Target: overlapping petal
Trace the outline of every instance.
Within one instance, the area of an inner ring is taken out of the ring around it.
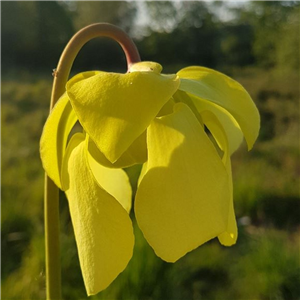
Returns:
[[[106,180],[113,180],[112,175],[105,179],[106,183],[104,184],[103,177],[106,173],[94,166],[95,162],[91,162],[92,170],[89,165],[89,158],[87,152],[87,145],[83,134],[75,134],[70,141],[65,156],[63,164],[63,185],[65,189],[69,204],[72,221],[74,229],[82,273],[88,295],[93,295],[106,288],[125,268],[132,255],[134,240],[132,225],[128,214],[122,205],[126,206],[129,203],[125,196],[130,197],[129,193],[122,195]],[[119,174],[115,183],[124,185],[124,176]],[[99,185],[98,181],[106,188],[113,194],[111,195]],[[113,196],[119,197],[120,204]],[[95,171],[96,179],[92,171]]]
[[[235,215],[234,211],[233,198],[232,175],[230,155],[228,141],[229,137],[227,132],[225,131],[217,117],[209,111],[202,111],[201,116],[204,123],[210,131],[217,142],[221,147],[224,151],[222,160],[227,172],[229,180],[230,198],[230,202],[228,208],[228,223],[225,231],[218,236],[220,243],[226,246],[230,246],[236,243],[237,239],[238,233]]]
[[[185,92],[181,91],[177,91],[174,96],[177,102],[182,102],[188,104],[190,108],[192,108],[197,117],[197,113],[199,114],[198,119],[203,123],[201,116],[202,111],[209,111],[213,113],[217,118],[226,133],[227,138],[228,142],[229,152],[230,155],[234,153],[238,149],[241,144],[243,140],[243,134],[238,124],[231,114],[223,108],[215,103],[211,102],[201,99],[201,101],[197,98],[190,94],[189,95]],[[219,143],[219,147],[224,151],[223,145]]]
[[[97,162],[91,154],[87,151],[89,165],[94,176],[99,186],[103,188],[107,192],[111,195],[122,205],[125,210],[129,213],[131,208],[132,192],[131,187],[128,176],[124,170],[120,169],[114,169],[105,167]]]
[[[191,110],[183,102],[175,105],[173,113],[156,119],[149,125],[147,138],[148,148],[148,156],[147,171],[140,183],[136,196],[135,205],[135,212],[138,224],[147,240],[158,256],[167,261],[173,262],[200,245],[217,236],[226,230],[230,197],[228,177],[226,170],[216,150]]]
[[[61,178],[61,171],[63,158],[65,151],[68,136],[72,128],[76,122],[77,118],[73,110],[66,92],[59,100],[54,107],[51,112],[44,126],[44,127],[40,142],[40,153],[43,166],[47,174],[60,189],[62,189]]]
[[[100,72],[94,76],[81,80],[76,76],[68,82],[66,87],[69,98],[81,124],[100,150],[110,162],[114,163],[146,129],[152,120],[177,89],[179,85],[179,78],[175,75],[163,75],[152,72],[147,71],[143,72],[134,72],[123,74]]]
[[[188,67],[181,70],[176,74],[181,78],[179,89],[193,95],[201,100],[208,100],[226,109],[235,119],[243,132],[248,145],[248,148],[251,149],[258,135],[260,124],[260,119],[258,111],[247,91],[237,82],[223,74],[207,68],[194,66],[196,67]]]
[[[100,164],[109,168],[125,168],[131,166],[135,164],[141,164],[147,161],[147,151],[146,134],[146,130],[138,137],[120,157],[115,163],[111,163],[97,147],[95,143],[89,138],[88,145],[90,153],[96,161]]]

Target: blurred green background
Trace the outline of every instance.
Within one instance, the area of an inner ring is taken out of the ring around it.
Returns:
[[[76,31],[94,22],[108,22],[120,26],[134,38],[143,60],[151,60],[163,64],[165,73],[174,72],[185,66],[198,65],[214,68],[238,80],[250,93],[261,113],[261,130],[259,138],[252,151],[248,153],[244,144],[233,157],[234,200],[239,229],[239,238],[237,244],[230,248],[222,247],[217,240],[212,240],[173,264],[166,263],[157,258],[145,241],[139,229],[135,226],[136,242],[134,255],[127,268],[105,291],[89,299],[122,300],[264,300],[300,299],[300,265],[299,260],[300,224],[299,178],[300,172],[299,147],[299,36],[300,3],[295,1],[227,2],[125,2],[21,1],[1,1],[2,75],[1,93],[2,103],[2,193],[1,214],[2,264],[1,273],[2,299],[45,299],[45,274],[43,208],[43,172],[39,156],[39,138],[48,113],[52,81],[52,69],[56,67],[60,55],[67,42]],[[75,242],[66,199],[61,193],[61,244],[63,297],[70,300],[87,299],[80,270]],[[104,38],[91,41],[81,51],[75,62],[72,73],[94,69],[126,72],[125,57],[117,43]],[[140,168],[129,168],[129,172],[134,187]]]

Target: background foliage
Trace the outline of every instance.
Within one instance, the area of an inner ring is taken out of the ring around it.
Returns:
[[[1,1],[2,70],[2,191],[1,229],[2,247],[2,266],[1,271],[2,299],[45,299],[43,211],[43,172],[39,157],[39,138],[48,113],[52,79],[51,74],[66,43],[75,32],[84,26],[94,22],[110,22],[121,27],[134,37],[143,60],[152,60],[163,64],[165,72],[176,72],[179,68],[190,65],[199,65],[215,68],[231,76],[243,84],[259,107],[262,119],[260,137],[253,150],[248,154],[245,145],[233,156],[234,194],[236,214],[239,226],[238,244],[230,248],[223,247],[213,240],[184,257],[175,264],[168,264],[156,257],[135,225],[136,244],[133,258],[128,267],[109,288],[91,299],[120,300],[193,300],[204,299],[227,300],[231,299],[256,300],[293,300],[300,299],[300,269],[299,256],[300,226],[299,177],[300,173],[299,152],[299,1],[275,1],[234,3],[189,1],[175,2],[134,2],[118,1],[77,2],[67,1],[57,2],[31,1],[27,2]],[[61,230],[63,299],[87,299],[80,271],[76,247],[66,199],[62,193],[61,198]],[[75,62],[73,72],[94,69],[126,71],[124,54],[116,43],[105,39],[97,39],[85,45]],[[139,168],[129,168],[129,172],[134,187]]]

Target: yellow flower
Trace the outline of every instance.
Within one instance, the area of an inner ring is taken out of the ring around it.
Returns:
[[[135,200],[135,215],[139,226],[148,242],[159,257],[168,262],[174,262],[200,245],[215,237],[224,245],[230,246],[237,241],[237,229],[233,205],[230,155],[239,147],[244,136],[249,148],[253,146],[259,132],[259,114],[251,98],[241,85],[223,74],[204,67],[188,67],[172,75],[163,75],[159,64],[151,62],[142,62],[132,65],[128,74],[121,74],[96,71],[78,74],[67,83],[66,92],[55,105],[45,125],[41,139],[40,150],[44,168],[48,175],[67,195],[85,285],[89,296],[106,288],[127,265],[132,255],[134,240],[132,225],[129,215],[131,207],[131,188],[126,173],[121,169],[136,164],[143,164]],[[77,120],[81,125],[84,133],[75,133],[67,143],[68,137]],[[207,127],[216,142],[212,142],[206,132]]]

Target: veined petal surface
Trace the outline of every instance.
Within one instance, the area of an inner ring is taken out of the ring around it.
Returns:
[[[214,147],[191,110],[183,102],[175,105],[173,113],[153,120],[147,131],[148,155],[147,171],[139,185],[135,202],[135,212],[138,224],[147,240],[158,256],[169,262],[174,262],[190,251],[225,231],[228,217],[228,206],[230,199],[228,176],[224,166]]]
[[[58,101],[52,110],[44,126],[43,131],[40,142],[40,153],[43,166],[47,174],[60,189],[62,189],[61,178],[61,171],[63,158],[65,151],[68,136],[72,128],[76,122],[77,118],[73,110],[66,92]]]
[[[202,67],[198,67],[188,67],[181,70],[177,73],[180,78],[180,87],[179,89],[195,96],[199,98],[199,102],[202,99],[216,103],[224,108],[235,118],[244,134],[249,149],[251,149],[258,135],[260,126],[260,120],[259,113],[253,101],[247,92],[239,83],[227,76],[214,70]]]
[[[70,210],[78,251],[80,263],[84,281],[88,295],[93,295],[106,288],[126,267],[132,255],[133,250],[134,240],[132,224],[127,212],[116,199],[99,186],[89,166],[84,135],[80,134],[75,134],[70,141],[66,153],[63,165],[63,184],[66,188],[66,194],[68,199]]]
[[[179,79],[177,75],[163,75],[152,72],[135,72],[123,74],[100,72],[94,76],[81,80],[76,76],[69,81],[66,86],[68,95],[75,111],[81,124],[90,137],[96,144],[99,149],[106,157],[113,164],[146,129],[152,120],[177,89],[179,85]]]

